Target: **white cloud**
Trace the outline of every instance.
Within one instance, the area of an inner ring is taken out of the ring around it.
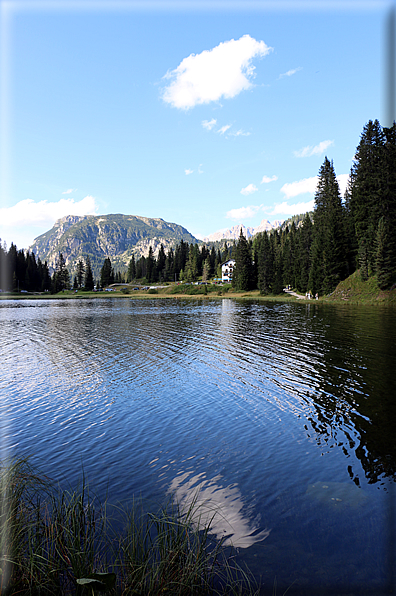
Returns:
[[[293,182],[284,184],[280,190],[286,195],[287,199],[301,194],[308,193],[315,193],[318,180],[318,176],[314,177],[308,178]]]
[[[261,184],[265,183],[269,183],[273,181],[275,181],[279,178],[275,175],[274,175],[271,177],[266,176],[264,175],[261,181]]]
[[[230,129],[232,125],[228,124],[229,125],[225,125],[218,130],[219,131],[216,131],[222,135],[228,130]]]
[[[283,215],[290,216],[305,213],[314,209],[314,198],[310,201],[306,202],[301,202],[289,205],[286,201],[276,205],[271,209],[266,212],[270,215]]]
[[[235,132],[230,132],[229,135],[232,136],[250,136],[251,133],[249,132],[244,132],[243,130],[239,130]]]
[[[184,172],[185,170],[185,175],[189,175],[193,173],[193,170],[189,169],[185,169]]]
[[[210,130],[216,125],[217,121],[216,119],[211,119],[210,121],[206,120],[204,120],[202,121],[202,125],[205,129]]]
[[[292,76],[292,75],[301,70],[302,70],[302,67],[297,67],[299,68],[289,70],[285,73],[279,75],[278,79],[279,79],[283,78],[287,76],[288,77]]]
[[[230,219],[240,220],[252,218],[260,210],[260,206],[246,206],[248,207],[243,207],[231,210],[227,212],[226,217]]]
[[[254,58],[266,56],[272,49],[262,41],[257,41],[249,35],[245,35],[239,39],[223,42],[210,50],[206,50],[199,54],[192,54],[183,60],[176,69],[167,72],[164,78],[172,81],[163,91],[162,99],[174,107],[187,110],[197,105],[217,101],[222,97],[231,98],[243,91],[251,88],[255,68],[251,63]]]
[[[72,193],[75,189],[69,189],[67,190],[61,193],[64,194],[68,194]]]
[[[251,183],[246,187],[241,189],[240,193],[246,196],[247,195],[249,195],[257,191],[258,191],[258,189],[255,185]]]
[[[58,219],[67,215],[81,215],[96,214],[97,208],[95,198],[90,195],[79,201],[74,201],[74,199],[62,199],[57,202],[51,202],[49,203],[45,200],[37,202],[31,199],[26,199],[19,202],[15,205],[11,207],[0,208],[0,217],[1,225],[9,227],[16,226],[37,226],[52,225]]]
[[[310,193],[312,194],[316,192],[317,185],[319,178],[318,176],[309,178],[303,179],[299,181],[284,184],[280,190],[285,194],[288,200],[293,197],[297,196],[301,194]],[[349,174],[341,174],[336,177],[340,188],[341,198],[344,195],[347,185]]]
[[[349,174],[341,174],[336,177],[340,188],[340,193],[342,198],[344,195],[346,190],[349,177]]]
[[[203,172],[202,168],[201,170],[203,164],[199,164],[198,170],[198,174],[202,174]]]
[[[317,146],[307,146],[293,153],[297,157],[308,157],[314,155],[319,155],[324,153],[328,147],[334,144],[334,140],[328,140],[320,142]]]

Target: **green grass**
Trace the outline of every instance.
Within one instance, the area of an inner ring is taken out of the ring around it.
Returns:
[[[361,278],[358,270],[345,280],[339,283],[336,289],[331,295],[324,297],[324,301],[329,302],[357,303],[364,304],[396,304],[396,289],[384,291],[378,287],[377,278],[375,275],[371,276],[364,282]]]
[[[62,490],[53,486],[49,479],[37,473],[25,457],[4,462],[0,468],[0,595],[81,595],[107,592],[116,595],[148,595],[167,594],[176,596],[222,594],[259,594],[248,570],[242,570],[235,562],[231,551],[209,537],[209,529],[196,523],[198,510],[195,503],[186,511],[181,512],[178,507],[171,504],[155,513],[144,512],[142,503],[133,502],[129,508],[112,506],[98,499],[83,478],[76,490]]]

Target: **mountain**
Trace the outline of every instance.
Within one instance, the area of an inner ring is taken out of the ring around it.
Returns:
[[[229,229],[220,230],[202,239],[205,242],[217,241],[225,239],[233,239],[237,240],[239,237],[241,229],[243,234],[247,239],[251,237],[260,232],[269,231],[273,229],[278,228],[282,225],[283,221],[277,220],[272,223],[267,220],[262,220],[260,224],[256,228],[252,227],[246,227],[242,224],[236,225]]]
[[[181,226],[176,224],[167,222],[162,219],[118,214],[107,215],[67,216],[56,221],[52,229],[35,239],[29,250],[43,261],[47,261],[51,274],[55,268],[59,253],[63,254],[70,274],[74,275],[78,260],[90,256],[94,277],[98,277],[105,258],[110,257],[114,270],[123,270],[128,264],[133,253],[136,258],[148,255],[150,245],[156,255],[162,242],[166,249],[177,244],[182,240],[189,243],[198,243],[197,239]]]

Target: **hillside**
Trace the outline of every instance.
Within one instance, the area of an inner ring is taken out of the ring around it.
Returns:
[[[378,287],[377,276],[371,276],[365,281],[361,280],[360,271],[355,271],[353,274],[338,284],[336,288],[330,295],[323,297],[323,301],[328,302],[344,302],[365,304],[378,303],[388,303],[396,304],[396,288],[392,286],[391,290],[382,290]]]
[[[89,255],[94,276],[98,276],[100,270],[106,257],[110,257],[112,263],[115,269],[125,269],[133,253],[136,257],[147,256],[151,246],[155,255],[162,243],[166,250],[169,246],[174,246],[182,240],[189,243],[196,243],[197,239],[181,226],[176,224],[167,222],[159,218],[149,218],[130,215],[110,214],[97,216],[66,216],[56,221],[52,229],[35,239],[33,244],[28,249],[43,261],[47,261],[51,274],[56,264],[59,253],[63,254],[70,274],[74,274],[78,260]]]

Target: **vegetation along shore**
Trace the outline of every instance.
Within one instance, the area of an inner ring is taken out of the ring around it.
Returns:
[[[199,509],[195,503],[183,511],[171,503],[155,512],[144,511],[143,503],[134,502],[114,507],[98,499],[83,477],[78,488],[66,490],[60,488],[31,466],[28,458],[15,458],[0,464],[0,595],[24,595],[60,596],[104,593],[116,595],[155,595],[159,594],[186,595],[253,595],[259,593],[259,589],[248,570],[237,566],[234,550],[210,538],[209,528],[199,524]]]

